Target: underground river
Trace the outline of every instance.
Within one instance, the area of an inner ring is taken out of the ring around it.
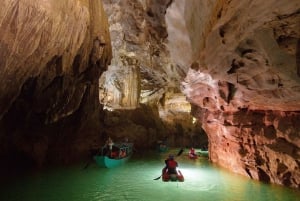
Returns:
[[[207,158],[201,157],[195,161],[188,159],[186,152],[175,159],[179,162],[179,167],[185,178],[185,182],[164,182],[154,179],[160,176],[162,167],[164,166],[164,160],[168,153],[162,154],[154,152],[148,152],[141,154],[135,153],[129,161],[123,166],[112,169],[98,168],[95,163],[91,163],[85,168],[86,164],[77,165],[59,168],[53,168],[16,177],[9,180],[1,180],[0,200],[7,201],[119,201],[157,201],[183,201],[187,200],[192,201],[292,201],[300,200],[300,190],[291,189],[276,185],[266,184],[252,180],[217,167],[209,162]]]

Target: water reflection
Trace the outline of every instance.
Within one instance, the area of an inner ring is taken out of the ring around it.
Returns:
[[[206,201],[278,201],[293,201],[299,199],[300,195],[299,191],[275,185],[269,185],[257,182],[226,171],[218,168],[212,165],[204,158],[193,161],[183,155],[177,158],[179,164],[179,168],[185,177],[185,182],[163,182],[160,180],[152,180],[160,176],[166,155],[161,155],[154,153],[149,153],[145,155],[136,155],[124,166],[112,169],[108,169],[100,168],[93,164],[86,169],[81,168],[85,165],[69,168],[53,169],[32,175],[27,176],[3,185],[2,182],[0,193],[0,200],[11,201],[26,201],[31,200],[44,201],[61,201],[65,200],[72,201],[122,201],[126,200],[131,201],[147,201],[158,200],[163,201],[167,200],[178,201],[182,200],[197,201],[201,200]]]

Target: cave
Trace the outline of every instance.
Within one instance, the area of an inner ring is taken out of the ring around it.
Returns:
[[[208,148],[210,162],[240,175],[256,180],[298,189],[300,185],[299,161],[300,155],[300,29],[300,3],[296,0],[215,1],[175,0],[51,0],[47,1],[31,0],[2,0],[0,10],[0,155],[2,161],[1,170],[20,170],[20,164],[24,165],[22,169],[40,168],[50,165],[71,164],[88,159],[93,151],[103,144],[109,135],[116,140],[128,138],[134,142],[137,149],[145,151],[155,148],[159,140],[168,139],[168,144],[173,147],[189,147]]]

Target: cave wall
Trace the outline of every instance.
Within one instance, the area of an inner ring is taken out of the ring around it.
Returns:
[[[168,45],[174,62],[188,69],[187,75],[182,83],[182,90],[192,105],[192,112],[208,135],[209,143],[210,160],[237,173],[256,179],[288,186],[298,188],[300,184],[299,165],[299,135],[300,131],[298,126],[300,106],[299,50],[300,28],[300,2],[295,0],[289,1],[262,0],[246,1],[231,0],[197,1],[174,1],[167,11],[166,17],[169,37]],[[178,43],[174,41],[180,41],[180,48],[175,48]],[[186,55],[182,57],[177,55]]]
[[[292,112],[257,110],[251,110],[243,109],[237,112],[211,112],[204,108],[195,107],[192,114],[197,117],[202,123],[203,129],[208,133],[210,160],[215,163],[227,168],[234,172],[244,175],[248,177],[266,182],[270,182],[298,188],[299,182],[299,146],[300,142],[299,135],[300,128],[298,123],[299,121],[299,112]]]
[[[91,148],[97,148],[108,135],[113,135],[114,139],[119,139],[125,136],[134,139],[142,147],[151,147],[157,139],[166,135],[171,136],[172,143],[189,145],[188,137],[193,138],[193,131],[200,132],[199,125],[208,133],[210,160],[237,173],[259,180],[299,188],[299,114],[300,108],[299,49],[299,4],[298,0],[268,1],[256,0],[252,1],[226,0],[199,1],[195,0],[183,1],[179,0],[119,1],[105,0],[106,12],[113,10],[108,19],[103,9],[101,0],[51,0],[47,1],[29,0],[2,0],[0,10],[0,157],[8,163],[27,162],[29,166],[55,162],[68,162],[86,154]],[[100,98],[98,79],[111,62],[116,78],[106,83],[108,79],[100,78],[100,83],[122,86],[109,104],[136,109],[130,111],[108,113],[102,110],[99,100],[109,98],[114,92],[100,88]],[[192,118],[187,115],[191,108],[192,115],[198,119],[194,128]],[[161,114],[166,115],[166,122],[161,122]],[[182,97],[182,90],[191,106]],[[122,80],[124,72],[127,74],[126,80]],[[178,85],[182,81],[181,92]],[[184,118],[188,122],[182,124]]]
[[[101,117],[101,106],[98,100],[98,78],[110,62],[112,56],[107,18],[102,6],[102,0],[66,0],[62,1],[58,0],[41,1],[37,0],[2,0],[0,10],[0,95],[0,154],[6,165],[26,161],[30,165],[41,165],[46,162],[67,162],[75,157],[86,154],[91,142],[87,143],[86,141],[97,140],[102,128]]]
[[[168,77],[166,73],[170,66],[168,59],[168,53],[165,46],[166,32],[164,17],[164,13],[169,1],[160,1],[120,0],[114,1],[104,0],[104,8],[107,13],[110,26],[110,33],[112,40],[112,44],[113,58],[107,72],[100,77],[100,100],[107,108],[118,109],[134,109],[138,107],[140,103],[146,104],[150,102],[155,102],[162,96],[168,85]],[[176,69],[174,69],[174,74],[176,74]]]
[[[180,89],[180,82],[185,77],[187,70],[178,65],[171,62],[170,54],[167,48],[168,35],[165,18],[165,14],[172,1],[168,0],[160,1],[162,0],[104,0],[104,9],[107,13],[110,26],[109,30],[111,34],[113,58],[106,72],[104,72],[99,80],[99,95],[100,102],[104,104],[104,109],[113,110],[118,119],[131,118],[127,113],[134,113],[144,120],[144,115],[139,111],[144,110],[150,120],[157,118],[157,128],[153,127],[149,128],[147,124],[139,123],[140,131],[136,133],[136,124],[134,119],[128,119],[125,131],[134,139],[138,146],[142,145],[146,148],[153,144],[153,140],[161,140],[168,136],[169,144],[175,146],[189,146],[194,142],[191,138],[199,133],[190,114],[190,103],[186,101]],[[120,133],[124,134],[122,127],[115,126],[116,133]],[[148,143],[143,142],[146,137],[150,139]],[[134,137],[134,133],[137,135],[145,136],[138,138]]]

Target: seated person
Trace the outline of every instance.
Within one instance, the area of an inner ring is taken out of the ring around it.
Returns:
[[[108,157],[113,158],[117,158],[118,156],[118,152],[116,151],[112,151],[110,156]]]
[[[114,157],[112,155],[112,151],[114,143],[113,142],[111,138],[109,137],[106,142],[106,144],[105,142],[107,149],[108,147],[109,152],[107,153],[110,157]]]
[[[168,174],[177,174],[177,170],[176,168],[178,167],[178,163],[174,160],[174,156],[173,155],[169,155],[169,158],[165,160],[165,162],[166,166],[163,169],[163,173],[166,172],[168,172]]]
[[[126,152],[123,148],[122,150],[120,150],[119,154],[119,158],[123,158],[126,157]]]
[[[197,155],[194,148],[192,147],[189,152],[189,157],[193,158],[198,156]]]

